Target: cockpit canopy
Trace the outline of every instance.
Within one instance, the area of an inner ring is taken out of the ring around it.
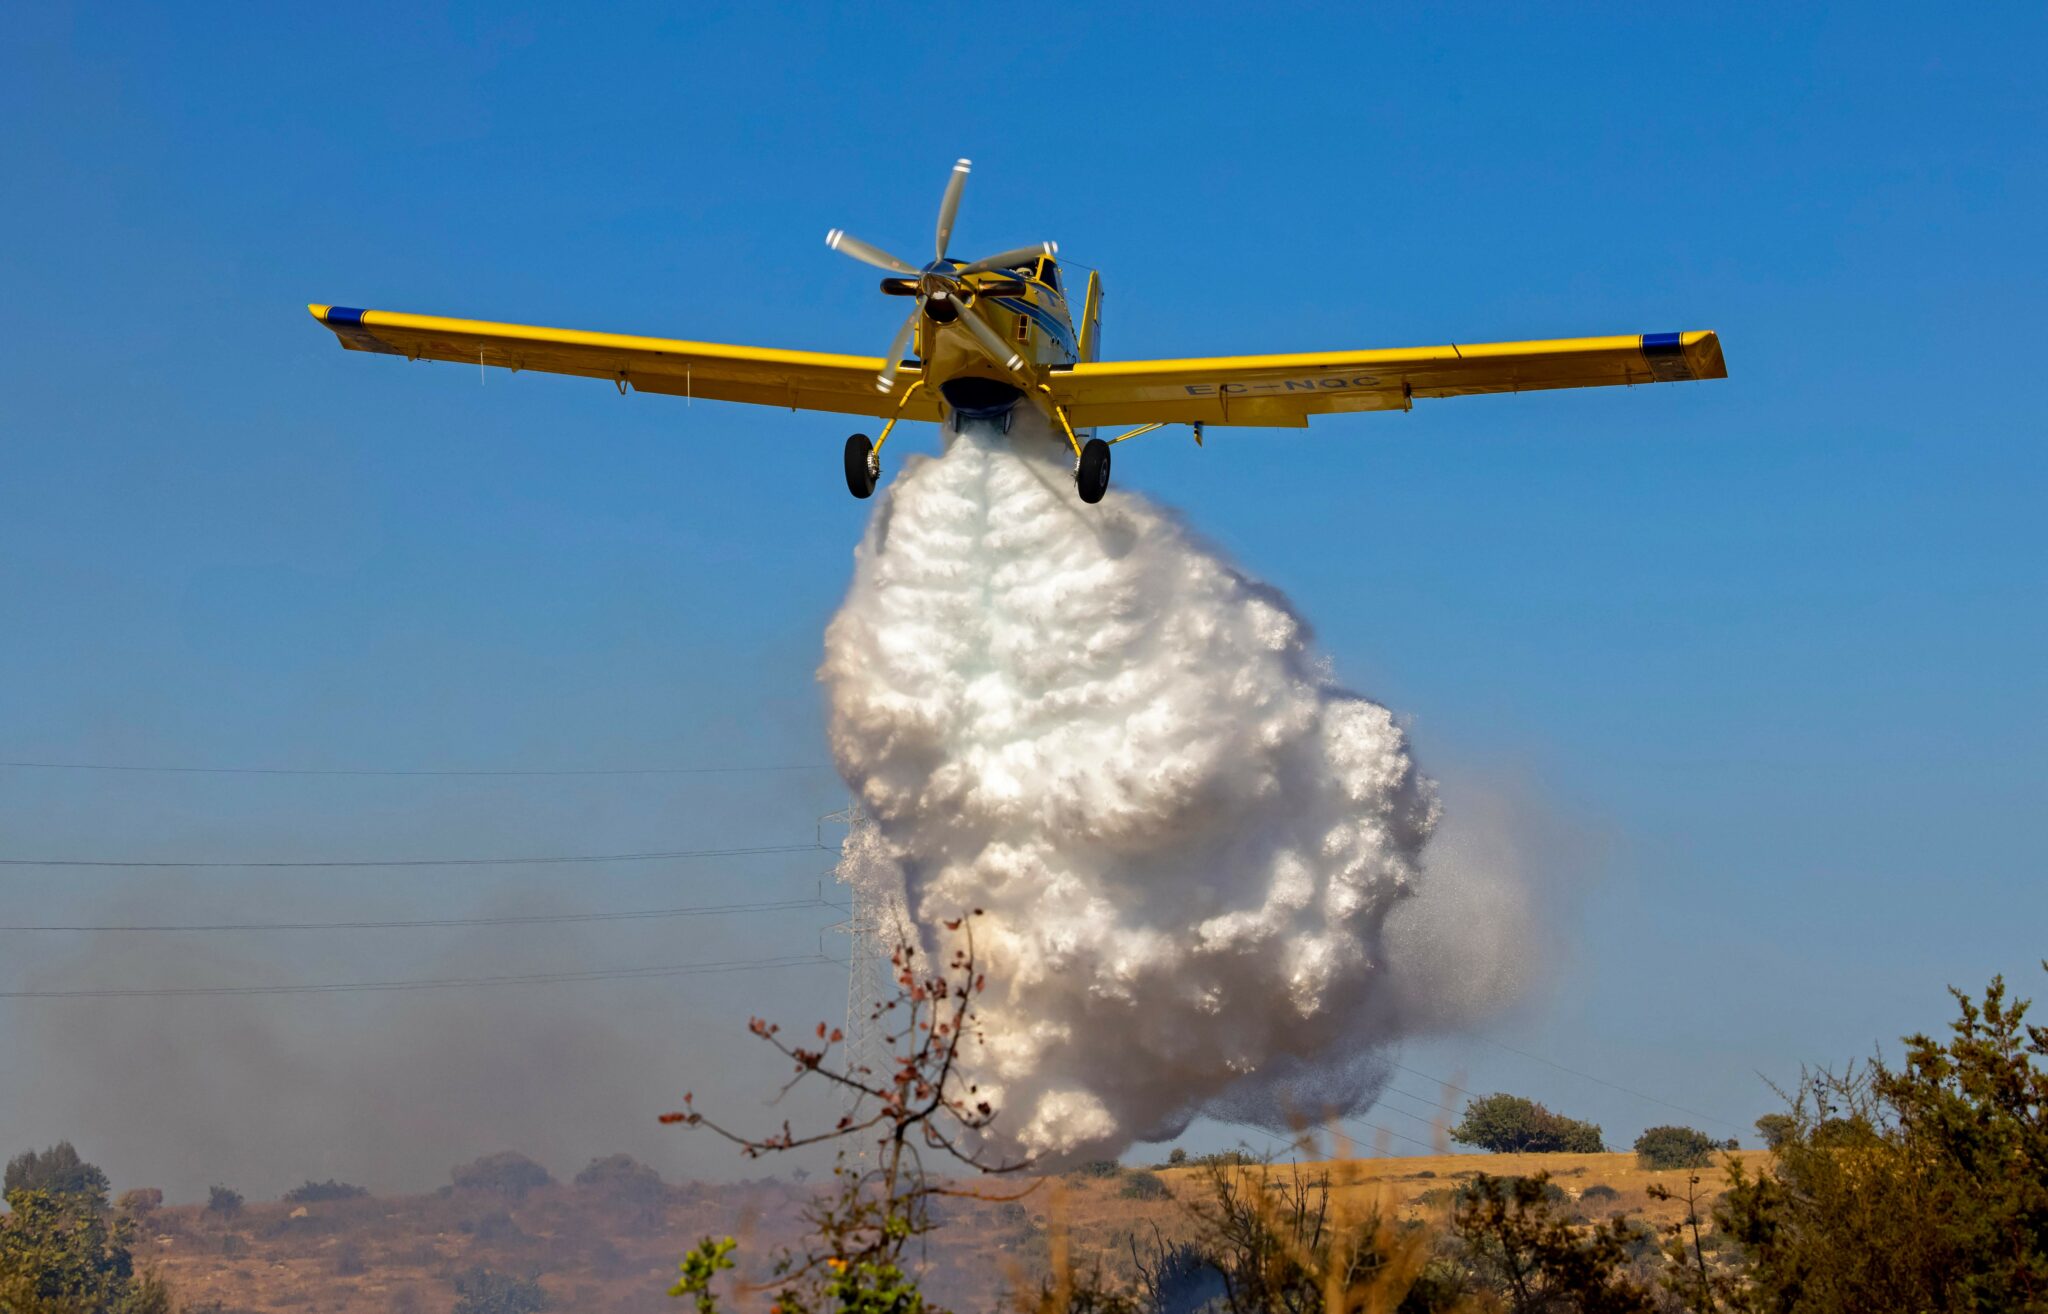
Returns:
[[[1061,292],[1061,286],[1059,282],[1057,261],[1051,257],[1041,257],[1035,260],[1011,267],[1008,272],[1022,279],[1037,281],[1056,292]]]

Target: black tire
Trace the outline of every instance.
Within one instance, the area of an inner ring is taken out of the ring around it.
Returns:
[[[1099,503],[1108,489],[1111,469],[1111,454],[1109,444],[1099,439],[1091,439],[1083,446],[1077,476],[1078,495],[1085,504]]]
[[[845,476],[849,490],[856,499],[865,499],[871,496],[877,486],[877,475],[873,458],[873,444],[866,435],[855,433],[847,439],[844,451]]]

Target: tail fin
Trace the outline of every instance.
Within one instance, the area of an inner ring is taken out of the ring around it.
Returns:
[[[1091,271],[1088,278],[1078,339],[1079,359],[1087,363],[1099,359],[1102,288],[1099,274]]]

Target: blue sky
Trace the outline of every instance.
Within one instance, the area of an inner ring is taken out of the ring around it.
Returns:
[[[1662,7],[1099,6],[1095,11],[758,5],[549,12],[497,5],[218,10],[45,8],[11,15],[0,51],[0,342],[0,758],[20,760],[341,767],[589,768],[822,762],[816,658],[864,517],[837,471],[845,421],[346,355],[303,312],[309,300],[782,346],[879,353],[897,321],[865,272],[822,247],[828,226],[914,250],[955,155],[976,160],[956,247],[1051,239],[1105,276],[1108,355],[1165,356],[1708,328],[1721,331],[1732,378],[1706,385],[1449,401],[1290,431],[1218,431],[1200,452],[1173,430],[1121,450],[1117,481],[1168,502],[1299,605],[1347,682],[1400,710],[1449,798],[1506,800],[1529,817],[1558,913],[1528,935],[1548,982],[1493,1038],[1745,1129],[1802,1061],[1839,1061],[1947,1016],[1943,985],[2040,979],[2048,715],[2044,426],[2034,387],[2048,207],[2042,16],[2014,7]],[[844,797],[824,772],[706,778],[373,779],[119,775],[0,769],[0,856],[391,856],[740,846],[802,840]],[[462,915],[502,906],[647,907],[804,893],[821,863],[801,854],[710,865],[334,876],[5,869],[8,923],[109,915]],[[837,914],[818,910],[451,945],[423,934],[278,943],[0,936],[5,986],[432,976],[456,956],[512,971],[808,952]],[[288,997],[219,1007],[154,1001],[0,1002],[0,1148],[70,1136],[127,1180],[202,1181],[209,1167],[157,1144],[188,1124],[103,1088],[160,1071],[145,1049],[86,1061],[77,1034],[142,1035],[190,1060],[228,1015],[321,1050],[390,1020],[354,1005]],[[575,1116],[620,1121],[548,1142],[559,1156],[658,1144],[669,1171],[721,1171],[708,1153],[648,1138],[643,1117],[712,1057],[735,1099],[757,1085],[731,1025],[748,1011],[830,1012],[837,982],[819,968],[682,983],[530,987],[518,1008],[604,1017],[639,1065]],[[1671,1111],[1468,1037],[1413,1048],[1413,1067],[1596,1117],[1621,1144]],[[418,1175],[337,1133],[305,1167],[247,1159],[255,1189],[331,1172],[415,1185]],[[449,1133],[452,1156],[528,1130],[511,1100]],[[408,1017],[481,1007],[438,994],[408,997]]]

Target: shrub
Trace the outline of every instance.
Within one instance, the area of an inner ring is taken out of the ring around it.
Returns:
[[[4,1192],[11,1193],[23,1190],[42,1191],[57,1195],[85,1195],[103,1198],[110,1184],[102,1169],[83,1160],[69,1141],[61,1141],[41,1152],[27,1151],[7,1162],[4,1174]]]
[[[1494,1152],[1548,1153],[1553,1152],[1596,1153],[1604,1151],[1600,1126],[1562,1116],[1531,1100],[1500,1093],[1470,1100],[1460,1123],[1449,1132],[1452,1140]]]
[[[366,1197],[369,1193],[366,1188],[332,1179],[322,1182],[315,1182],[309,1179],[302,1185],[287,1192],[283,1199],[289,1204],[309,1204]]]
[[[1767,1149],[1775,1151],[1798,1133],[1799,1127],[1798,1120],[1790,1114],[1773,1113],[1760,1116],[1754,1124]]]
[[[1512,1176],[1497,1177],[1482,1173],[1458,1187],[1452,1198],[1453,1206],[1460,1208],[1468,1207],[1475,1201],[1485,1198],[1490,1191],[1514,1198],[1526,1197],[1547,1207],[1565,1205],[1570,1201],[1567,1193],[1553,1182],[1547,1173],[1539,1173],[1532,1177]]]
[[[100,1207],[97,1193],[80,1189],[56,1191],[16,1187],[4,1193],[11,1214],[0,1231],[0,1308],[15,1314],[39,1314],[43,1311],[90,1311],[117,1314],[170,1314],[171,1304],[167,1288],[152,1275],[136,1273],[125,1224],[112,1220]]]
[[[1123,1169],[1115,1160],[1094,1160],[1080,1164],[1070,1171],[1068,1175],[1089,1178],[1105,1179],[1117,1177]]]
[[[115,1202],[118,1209],[140,1220],[161,1207],[163,1202],[163,1192],[157,1188],[137,1188],[121,1193]]]
[[[525,1234],[518,1227],[509,1213],[503,1210],[496,1210],[485,1213],[473,1221],[465,1220],[460,1224],[461,1230],[472,1233],[480,1243],[504,1245],[515,1244],[526,1239]]]
[[[1611,1311],[1615,1314],[1649,1314],[1656,1307],[1650,1293],[1625,1272],[1638,1240],[1636,1232],[1620,1220],[1589,1227],[1557,1210],[1559,1192],[1542,1173],[1533,1177],[1499,1178],[1482,1175],[1463,1189],[1450,1226],[1464,1250],[1464,1259],[1477,1283],[1506,1308],[1521,1311]]]
[[[535,1281],[478,1267],[453,1277],[452,1281],[458,1295],[452,1314],[537,1314],[548,1309],[551,1303],[545,1290]]]
[[[1743,1247],[1754,1308],[1811,1310],[1818,1314],[1871,1309],[2036,1309],[2048,1284],[2048,1238],[2041,1185],[2048,1177],[2048,1027],[2028,1022],[2028,1001],[2009,998],[2003,978],[1995,978],[1980,999],[1953,991],[1959,1012],[1946,1037],[1908,1036],[1899,1066],[1877,1060],[1843,1074],[1808,1073],[1786,1115],[1792,1120],[1769,1168],[1749,1179],[1739,1159],[1728,1163],[1729,1191],[1715,1210],[1715,1225]]]
[[[645,1206],[659,1202],[665,1197],[666,1187],[657,1171],[622,1153],[594,1159],[573,1179],[577,1187],[599,1194],[613,1201]]]
[[[238,1216],[243,1209],[244,1198],[240,1192],[228,1187],[216,1184],[209,1188],[209,1196],[206,1212],[220,1217],[231,1218]]]
[[[1636,1141],[1633,1147],[1642,1166],[1648,1169],[1659,1170],[1704,1167],[1711,1163],[1721,1143],[1694,1129],[1682,1126],[1664,1125],[1647,1129]]]
[[[1189,1157],[1185,1148],[1175,1147],[1169,1154],[1166,1161],[1169,1166],[1178,1167],[1186,1164]]]
[[[1129,1174],[1124,1180],[1118,1193],[1121,1198],[1143,1200],[1157,1200],[1170,1198],[1171,1193],[1162,1179],[1154,1171],[1142,1170]]]
[[[545,1168],[527,1156],[510,1150],[486,1155],[451,1170],[451,1180],[455,1188],[493,1193],[517,1200],[533,1189],[550,1185],[554,1182]]]
[[[1594,1202],[1611,1201],[1617,1199],[1619,1194],[1615,1188],[1602,1184],[1598,1184],[1586,1188],[1581,1194],[1580,1198],[1581,1202]]]

